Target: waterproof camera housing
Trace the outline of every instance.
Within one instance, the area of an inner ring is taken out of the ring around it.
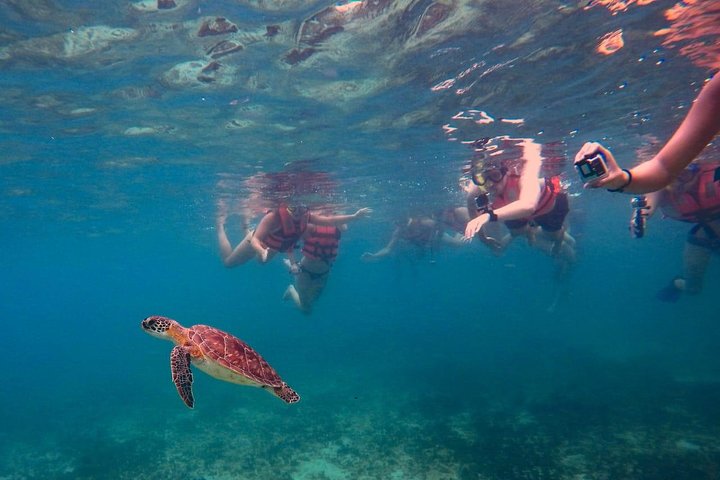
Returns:
[[[585,157],[575,163],[575,167],[579,175],[583,182],[587,182],[606,177],[608,174],[608,169],[607,164],[602,154],[596,152],[596,154]]]

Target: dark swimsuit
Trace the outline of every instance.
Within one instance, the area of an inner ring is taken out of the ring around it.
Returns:
[[[313,272],[309,270],[305,267],[304,266],[300,266],[301,271],[309,276],[311,280],[318,280],[323,278],[329,274],[330,270],[328,269],[327,271],[318,273],[319,272]]]

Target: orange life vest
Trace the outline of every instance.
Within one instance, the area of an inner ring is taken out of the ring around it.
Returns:
[[[312,224],[308,226],[308,233],[304,240],[302,251],[304,255],[314,259],[319,259],[324,261],[329,264],[334,261],[338,254],[339,242],[341,236],[341,232],[339,228],[335,226],[317,225]]]
[[[274,211],[280,217],[281,228],[268,234],[266,238],[262,240],[268,248],[278,251],[283,252],[290,250],[304,233],[307,227],[309,213],[304,214],[300,219],[294,219],[287,210],[287,206],[282,205]]]
[[[682,192],[671,189],[665,191],[661,209],[666,216],[681,221],[693,223],[699,223],[716,219],[720,216],[720,174],[716,173],[720,167],[720,161],[710,164],[699,165],[698,178],[692,190]]]

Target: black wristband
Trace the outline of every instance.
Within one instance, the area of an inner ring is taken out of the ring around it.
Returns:
[[[489,221],[494,222],[498,221],[498,217],[493,210],[489,209],[487,212],[489,216]]]
[[[631,184],[633,179],[632,174],[629,169],[621,169],[621,171],[627,173],[628,177],[627,181],[620,187],[615,189],[608,189],[609,192],[618,193],[620,193]]]

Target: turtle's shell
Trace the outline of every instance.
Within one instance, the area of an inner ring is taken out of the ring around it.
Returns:
[[[283,386],[283,382],[276,372],[259,354],[243,341],[225,332],[206,325],[195,325],[188,329],[189,340],[200,348],[207,360],[212,361],[223,367],[242,375],[260,384],[275,387]]]

